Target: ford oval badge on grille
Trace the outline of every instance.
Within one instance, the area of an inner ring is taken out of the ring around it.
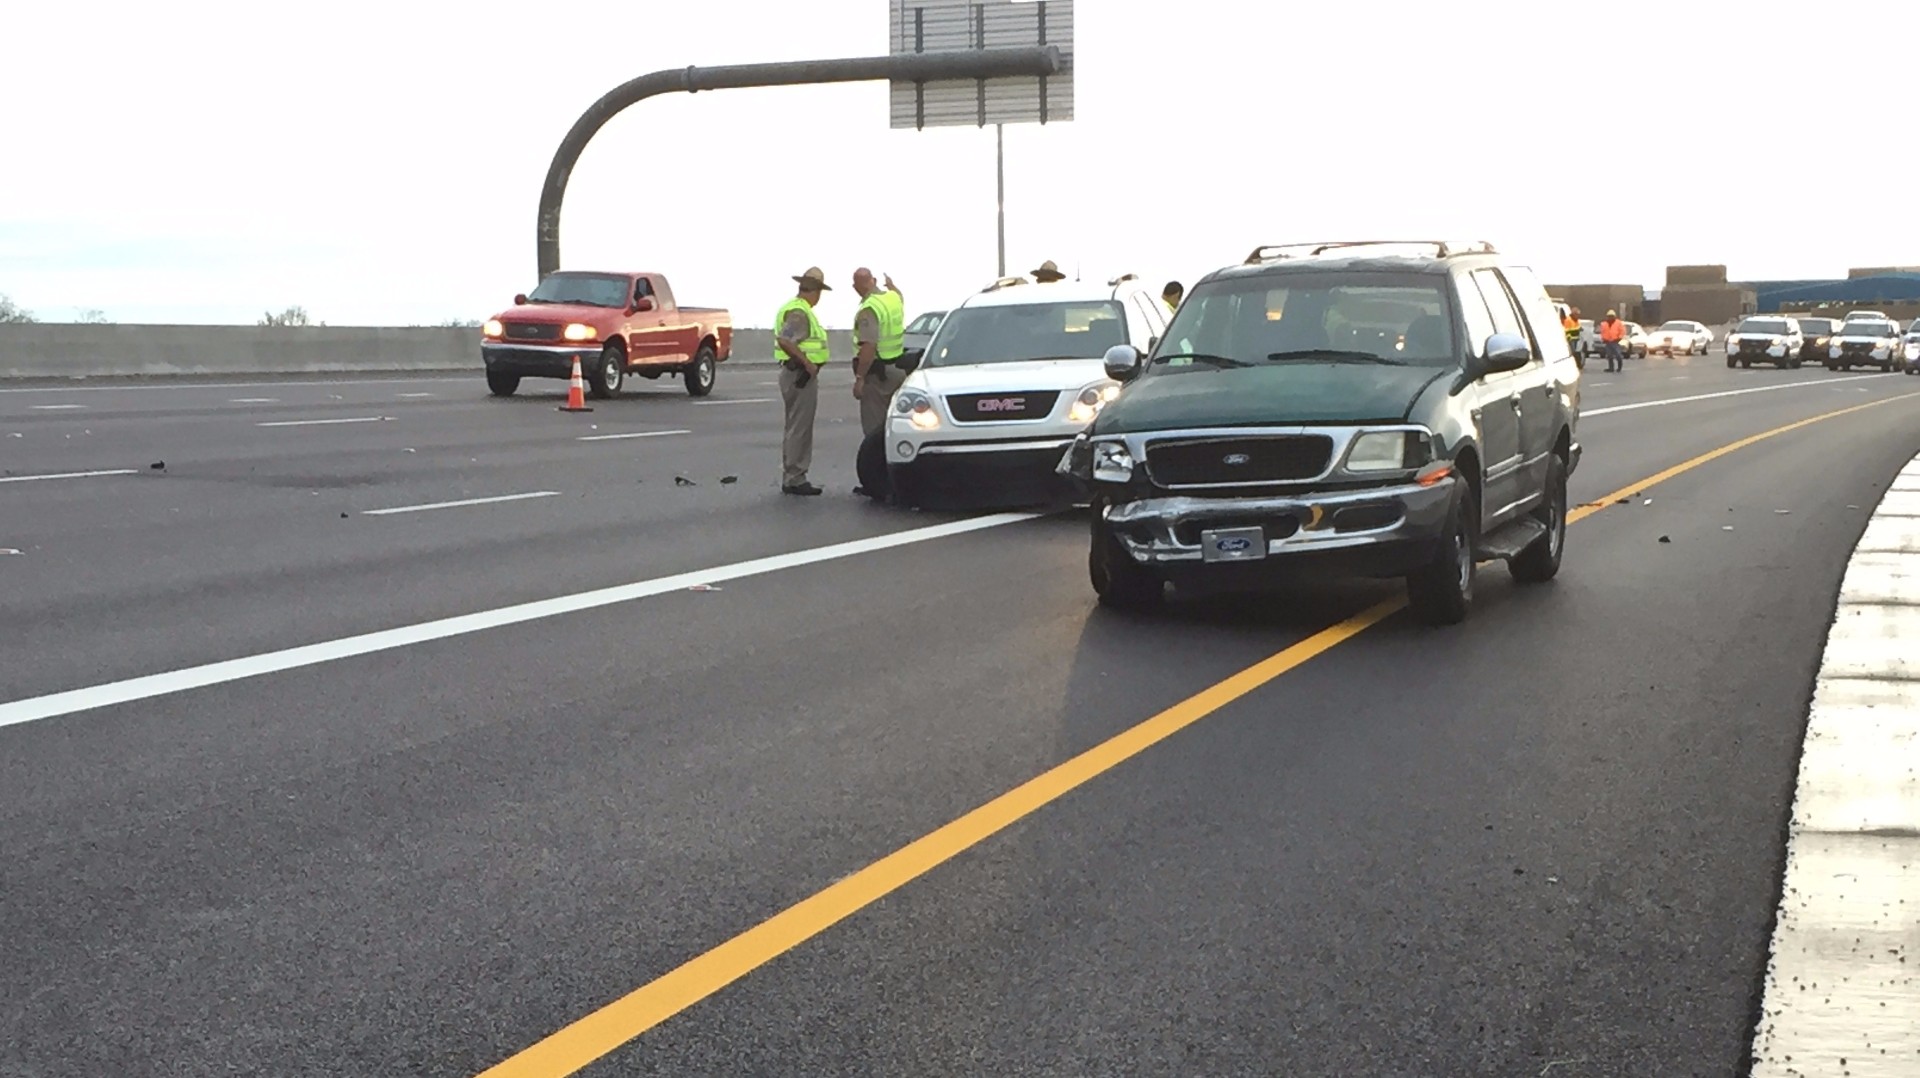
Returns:
[[[1231,466],[1238,466],[1248,464],[1251,458],[1247,453],[1235,453],[1229,454],[1222,458],[1224,464]]]
[[[1249,539],[1236,537],[1217,540],[1216,549],[1226,553],[1238,553],[1243,552],[1251,548],[1252,544]]]

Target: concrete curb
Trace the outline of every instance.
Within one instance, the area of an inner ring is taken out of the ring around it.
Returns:
[[[1790,825],[1784,882],[1753,1050],[1753,1078],[1838,1075],[1872,1078],[1920,1075],[1920,657],[1913,652],[1920,637],[1920,458],[1913,460],[1888,489],[1849,562],[1813,697]]]

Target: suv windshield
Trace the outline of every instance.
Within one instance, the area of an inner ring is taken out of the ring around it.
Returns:
[[[904,328],[903,332],[911,334],[930,334],[936,330],[945,312],[926,312]]]
[[[1773,320],[1745,320],[1737,327],[1736,332],[1742,334],[1767,335],[1785,335],[1790,331],[1785,321]]]
[[[1184,299],[1152,361],[1157,365],[1180,367],[1220,366],[1221,357],[1239,364],[1328,360],[1438,366],[1456,362],[1454,331],[1443,277],[1428,275],[1383,273],[1317,273],[1301,272],[1228,279],[1199,285]]]
[[[562,303],[624,309],[628,298],[628,278],[623,275],[583,274],[560,272],[548,276],[528,295],[529,303]]]
[[[1111,346],[1128,343],[1124,312],[1117,301],[1082,301],[965,307],[952,311],[941,324],[937,335],[931,342],[923,365],[933,367],[1053,359],[1102,358]]]

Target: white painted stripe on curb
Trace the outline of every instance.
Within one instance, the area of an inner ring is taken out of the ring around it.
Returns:
[[[441,509],[501,503],[558,496],[560,491],[538,491],[509,495],[495,496],[364,511],[361,515],[372,516],[395,515]]]
[[[1000,513],[740,562],[722,566],[448,618],[0,704],[1,728],[265,675],[671,593],[702,584],[715,584],[934,540],[1036,519],[1041,513]]]
[[[1861,1078],[1920,1075],[1920,659],[1912,655],[1920,638],[1920,520],[1912,516],[1916,496],[1896,489],[1920,479],[1920,458],[1916,458],[1878,507],[1848,565],[1814,693],[1799,769],[1788,838],[1785,874],[1752,1054],[1754,1078],[1849,1074]]]
[[[268,428],[285,427],[298,427],[365,423],[391,421],[392,417],[380,416],[366,417],[260,422],[256,426]]]
[[[1822,379],[1787,383],[1639,402],[1581,411],[1581,419],[1622,412],[1758,393],[1831,386],[1835,380],[1859,381],[1900,376],[1892,374],[1874,374],[1870,375],[1846,376],[1842,379]]]
[[[14,483],[99,477],[137,474],[137,469],[117,469],[107,470],[18,476],[0,477],[0,483]]]
[[[618,440],[691,434],[691,430],[664,430],[660,431],[632,432],[601,435],[581,436],[577,440],[590,441]]]

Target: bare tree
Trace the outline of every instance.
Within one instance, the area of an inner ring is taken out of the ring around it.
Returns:
[[[33,313],[17,305],[11,298],[4,294],[0,294],[0,324],[24,324],[38,322]]]
[[[265,313],[257,324],[266,327],[303,327],[312,325],[308,312],[301,306],[291,306],[276,314],[271,312]]]
[[[92,324],[96,325],[113,324],[104,311],[94,308],[90,308],[80,312],[75,321],[82,324]]]
[[[439,328],[460,328],[465,329],[480,328],[482,324],[480,320],[455,318],[445,320],[439,323]]]

